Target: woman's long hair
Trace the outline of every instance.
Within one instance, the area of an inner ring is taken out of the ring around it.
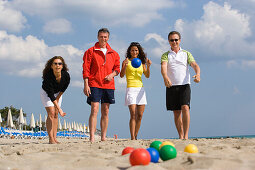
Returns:
[[[142,64],[145,64],[146,62],[146,55],[143,50],[142,46],[137,42],[132,42],[128,48],[126,54],[126,58],[130,59],[132,57],[130,51],[133,46],[136,46],[137,47],[139,51],[138,58],[141,59]]]
[[[61,56],[55,56],[53,57],[47,61],[46,65],[45,63],[45,68],[43,70],[43,74],[42,78],[45,79],[47,73],[52,70],[51,66],[52,66],[54,60],[56,59],[60,59],[62,61],[63,65],[62,71],[63,70],[64,71],[68,71],[69,70],[64,60]]]

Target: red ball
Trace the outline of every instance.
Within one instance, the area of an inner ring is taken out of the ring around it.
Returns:
[[[134,151],[135,149],[131,147],[126,147],[124,150],[123,148],[122,155],[128,154]]]
[[[150,153],[145,149],[141,148],[137,148],[139,149],[135,149],[130,155],[129,159],[130,163],[132,166],[139,165],[148,165],[150,163],[151,159]]]

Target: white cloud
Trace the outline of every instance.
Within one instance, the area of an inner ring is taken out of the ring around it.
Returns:
[[[242,56],[248,56],[252,52],[254,52],[255,44],[247,41],[246,39],[251,35],[250,22],[250,18],[247,14],[241,13],[237,10],[232,8],[227,2],[222,6],[214,2],[210,2],[203,6],[204,14],[200,20],[193,21],[191,22],[180,19],[176,21],[175,25],[175,29],[180,31],[184,40],[183,43],[187,46],[194,51],[197,50],[203,52],[205,56],[209,56],[231,58],[236,58]]]
[[[27,21],[25,17],[23,16],[21,12],[11,8],[11,7],[8,6],[8,2],[6,1],[0,0],[0,29],[3,29],[14,32],[18,32],[24,28],[25,28],[26,21]]]
[[[62,18],[53,20],[47,22],[43,28],[45,32],[53,33],[57,34],[61,34],[70,32],[72,29],[71,23],[68,20]]]
[[[152,54],[152,58],[154,56],[157,58],[161,57],[162,54],[168,50],[170,46],[169,45],[168,40],[163,38],[163,37],[155,33],[150,33],[146,35],[144,39],[145,42],[148,43],[152,40],[155,40],[157,42],[157,46],[152,48],[150,48],[148,49],[150,54]]]
[[[228,68],[237,68],[245,70],[246,69],[255,69],[255,60],[228,60],[226,64]]]
[[[13,0],[11,3],[15,8],[21,10],[30,15],[36,15],[44,18],[51,17],[62,17],[65,15],[74,15],[81,18],[82,20],[87,19],[98,25],[98,24],[103,25],[105,24],[110,25],[114,25],[127,24],[134,27],[140,27],[145,25],[154,20],[162,19],[162,16],[159,11],[166,8],[170,8],[176,5],[172,0],[149,0],[151,1],[143,0],[123,0],[119,1],[113,0],[104,1],[106,0],[90,1],[78,0],[74,1],[66,0],[61,1],[49,0],[44,1],[42,4],[40,0]],[[181,2],[176,4],[181,5]],[[86,18],[87,15],[90,18]]]
[[[82,76],[81,73],[82,58],[83,52],[76,48],[71,45],[61,45],[49,47],[43,40],[40,40],[35,37],[30,35],[24,38],[22,37],[18,37],[12,34],[8,34],[4,31],[0,31],[0,69],[10,74],[14,74],[27,77],[32,77],[41,76],[42,71],[45,64],[47,60],[56,55],[61,55],[65,59],[67,64],[70,69],[70,72],[73,76],[80,77]]]
[[[219,59],[220,58],[224,58],[225,60],[229,60],[226,65],[230,68],[232,67],[247,68],[254,68],[254,62],[253,62],[255,51],[255,42],[251,40],[253,39],[247,40],[252,36],[252,32],[250,26],[250,20],[254,18],[252,18],[246,14],[234,9],[227,3],[222,6],[214,2],[210,2],[203,6],[204,13],[199,20],[187,21],[183,19],[179,19],[175,21],[174,29],[178,31],[182,34],[182,39],[181,46],[185,49],[200,55],[195,57]],[[155,40],[158,43],[150,47],[150,53],[156,56],[161,56],[163,52],[169,49],[167,38],[163,38],[159,35],[154,33],[150,33],[145,36],[145,42],[151,42],[151,40]]]
[[[76,80],[72,81],[71,79],[71,86],[76,87],[83,88],[84,87],[84,83],[85,82]]]

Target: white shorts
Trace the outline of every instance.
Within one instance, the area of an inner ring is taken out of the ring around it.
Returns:
[[[53,106],[54,108],[54,104],[53,103],[48,96],[48,94],[42,89],[41,88],[40,94],[41,100],[44,106],[45,107],[49,107]],[[61,107],[62,99],[62,95],[59,99],[58,105],[60,106],[58,107]],[[54,94],[55,97],[58,97],[56,96],[60,93],[58,93]]]
[[[143,87],[129,87],[131,88],[127,88],[126,91],[125,104],[126,106],[134,104],[141,105],[147,105],[146,95],[145,91]]]

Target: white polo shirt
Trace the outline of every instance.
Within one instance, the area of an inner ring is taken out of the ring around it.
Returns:
[[[177,53],[177,54],[173,51],[171,49],[163,54],[161,58],[161,63],[163,62],[167,62],[167,74],[170,79],[172,83],[172,85],[181,85],[190,84],[190,76],[189,69],[188,65],[195,61],[194,58],[191,53],[187,51],[180,48],[180,49]]]

